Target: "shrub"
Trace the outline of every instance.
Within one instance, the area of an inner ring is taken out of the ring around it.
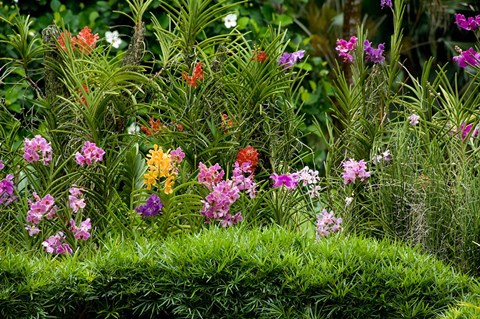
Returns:
[[[466,300],[449,307],[448,311],[446,311],[443,315],[438,318],[443,319],[472,319],[480,317],[480,309],[479,305],[480,300],[477,292],[477,294],[471,295],[464,299]]]
[[[75,255],[52,258],[39,257],[33,258],[13,253],[8,259],[2,258],[0,264],[0,318],[94,318],[98,317],[133,318],[360,318],[433,318],[465,294],[473,292],[471,279],[452,270],[432,257],[420,254],[417,250],[389,242],[352,237],[336,236],[316,241],[312,237],[277,229],[246,231],[238,228],[226,229],[213,228],[196,235],[173,237],[161,242],[140,238],[135,241],[108,240],[102,248],[88,256],[84,250]]]

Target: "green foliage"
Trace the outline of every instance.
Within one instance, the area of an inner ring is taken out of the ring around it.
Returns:
[[[472,294],[467,296],[463,301],[449,307],[448,311],[446,311],[443,315],[438,318],[440,319],[471,319],[478,318],[480,314],[480,307],[478,306],[479,298],[478,292],[477,294]]]
[[[419,78],[410,75],[408,81],[400,86],[396,85],[401,38],[400,24],[404,9],[402,1],[396,1],[394,27],[389,64],[369,66],[363,63],[362,48],[357,49],[356,61],[351,65],[353,77],[351,83],[340,71],[338,79],[337,103],[333,115],[339,123],[335,128],[338,138],[330,142],[331,151],[326,165],[330,170],[327,184],[330,190],[325,197],[330,206],[345,219],[345,226],[349,231],[365,233],[380,237],[389,236],[420,245],[425,250],[451,262],[462,270],[478,273],[480,266],[477,247],[474,243],[480,234],[478,199],[478,163],[478,141],[474,133],[479,120],[478,105],[480,101],[478,95],[479,82],[477,74],[470,74],[470,82],[460,92],[458,82],[450,80],[451,76],[445,67],[439,67],[433,72],[433,58],[426,63]],[[367,181],[346,185],[340,177],[343,170],[341,162],[350,158],[367,162],[371,176]],[[391,161],[374,160],[387,149],[391,155]],[[420,117],[419,124],[414,126],[409,123],[409,118],[413,113]],[[348,197],[353,198],[353,203],[347,206],[344,200]],[[472,129],[467,135],[466,125],[471,125]]]
[[[242,317],[287,318],[433,318],[468,293],[473,292],[476,286],[468,277],[457,274],[441,263],[404,246],[353,237],[340,236],[316,241],[311,237],[274,229],[247,231],[240,229],[225,230],[214,228],[197,235],[174,237],[162,242],[140,238],[134,241],[107,240],[98,251],[93,250],[62,258],[29,257],[3,250],[2,255],[9,254],[9,259],[2,258],[0,264],[0,313],[3,318],[23,318],[34,316],[41,318],[91,318],[102,317],[141,318],[164,317],[187,318],[237,318]]]
[[[12,18],[13,31],[4,42],[16,53],[9,63],[2,81],[13,73],[22,74],[21,83],[27,83],[36,97],[30,101],[33,111],[28,118],[17,120],[6,107],[2,112],[2,124],[15,129],[0,131],[6,143],[1,145],[1,154],[7,168],[5,172],[14,174],[17,200],[0,219],[6,230],[0,240],[19,249],[33,249],[58,231],[66,232],[70,245],[90,245],[73,239],[69,227],[70,219],[80,221],[90,218],[97,239],[111,232],[127,235],[137,231],[159,237],[182,231],[194,231],[202,225],[202,200],[208,193],[196,181],[199,161],[209,164],[220,163],[229,177],[239,148],[251,145],[260,152],[257,182],[269,189],[271,173],[290,172],[304,154],[304,146],[301,141],[300,86],[306,74],[305,65],[279,66],[278,59],[287,48],[288,40],[284,31],[270,29],[260,43],[255,43],[237,29],[211,36],[209,32],[237,3],[187,0],[161,4],[166,16],[161,20],[152,14],[153,31],[162,51],[153,62],[143,60],[146,53],[144,20],[156,4],[151,1],[130,1],[125,15],[135,23],[127,51],[119,51],[86,27],[80,33],[53,25],[42,30],[42,37],[29,31],[35,20],[21,15]],[[163,205],[162,217],[147,221],[133,211],[154,191],[144,188],[145,154],[153,144],[158,144],[166,151],[180,146],[186,154],[173,194],[160,194]],[[306,196],[272,196],[268,191],[262,191],[255,201],[243,197],[239,206],[251,224],[261,225],[274,223],[295,227],[310,224],[313,219],[312,203],[305,201]],[[57,218],[42,221],[40,234],[31,238],[26,235],[25,220],[34,193],[41,197],[51,194],[58,208]],[[47,165],[22,160],[22,137],[17,128],[27,128],[27,136],[40,134],[53,146],[53,160]],[[106,151],[103,162],[82,166],[76,163],[77,154],[88,140]],[[85,208],[77,215],[71,207],[69,189],[75,185],[85,191]],[[144,124],[141,132],[128,132],[127,127],[138,127],[137,123]],[[282,197],[293,207],[282,206],[284,200],[270,205]],[[193,83],[188,78],[201,73]],[[266,60],[257,59],[261,51]],[[25,127],[25,121],[33,122],[29,127]]]

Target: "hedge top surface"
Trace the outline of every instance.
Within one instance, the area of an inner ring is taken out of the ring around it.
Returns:
[[[169,238],[162,242],[142,238],[135,240],[109,240],[102,248],[88,256],[36,257],[3,253],[0,263],[0,318],[50,317],[59,318],[103,318],[108,316],[122,318],[368,318],[433,318],[467,294],[474,290],[471,278],[457,273],[431,256],[422,255],[415,249],[382,241],[354,237],[338,236],[316,240],[310,236],[297,234],[278,228],[260,230],[226,229],[213,228],[194,235]]]

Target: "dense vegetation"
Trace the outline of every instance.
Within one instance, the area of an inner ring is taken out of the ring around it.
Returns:
[[[0,107],[0,223],[1,271],[0,313],[7,317],[291,317],[461,318],[476,315],[478,302],[480,212],[478,201],[480,106],[479,85],[480,54],[472,44],[480,30],[480,15],[457,6],[449,6],[448,32],[433,27],[428,31],[430,50],[420,50],[423,31],[412,27],[412,10],[418,2],[376,0],[372,18],[359,23],[359,1],[344,1],[344,24],[340,23],[341,6],[334,2],[241,2],[202,0],[131,0],[87,4],[56,1],[0,5],[1,28]],[[418,21],[434,21],[436,11],[431,8],[417,15]],[[315,11],[325,24],[312,33]],[[48,6],[52,11],[37,18],[35,10]],[[434,36],[441,33],[445,37],[433,45]],[[383,26],[381,31],[372,27],[372,20]],[[443,46],[451,53],[435,54]]]

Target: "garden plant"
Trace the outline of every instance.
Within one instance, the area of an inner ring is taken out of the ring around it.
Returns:
[[[122,16],[129,25],[129,35],[93,23],[99,17],[89,13],[84,25],[58,15],[41,30],[32,30],[39,20],[17,12],[0,20],[10,27],[2,41],[1,92],[17,92],[14,98],[3,97],[0,106],[0,318],[457,318],[477,318],[480,313],[479,288],[476,279],[480,274],[479,136],[479,85],[480,54],[475,47],[454,46],[455,55],[449,66],[429,57],[418,73],[403,58],[404,33],[402,27],[409,2],[401,0],[382,0],[375,4],[388,15],[392,33],[387,43],[374,42],[367,25],[359,24],[355,32],[335,41],[332,77],[327,80],[326,64],[309,55],[310,44],[290,38],[289,24],[302,25],[291,12],[271,12],[272,26],[238,14],[246,11],[244,2],[201,0],[126,0],[125,10],[105,14]],[[480,15],[452,14],[451,25],[469,37],[480,32]],[[59,0],[50,2],[53,11],[66,12]],[[329,99],[326,104],[310,112],[317,101]]]

